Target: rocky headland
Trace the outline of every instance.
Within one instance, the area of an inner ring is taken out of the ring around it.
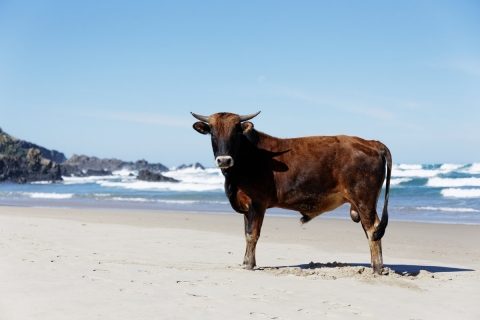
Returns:
[[[44,158],[40,149],[34,148],[29,148],[25,157],[17,157],[0,154],[0,181],[8,181],[18,183],[24,183],[42,181],[49,181],[53,182],[62,180],[60,166],[55,162],[49,159]]]
[[[0,181],[9,181],[17,183],[23,183],[41,181],[55,181],[62,180],[60,167],[57,162],[65,161],[66,158],[64,154],[55,150],[50,150],[29,142],[18,139],[6,133],[0,128]]]
[[[64,154],[58,151],[54,150],[50,150],[43,147],[30,142],[19,139],[10,135],[6,133],[0,128],[0,154],[13,157],[22,158],[26,157],[28,150],[32,148],[40,150],[42,157],[57,163],[61,163],[67,160]]]
[[[111,173],[112,171],[125,170],[134,171],[147,170],[155,172],[165,172],[170,170],[168,168],[160,163],[155,163],[151,164],[144,160],[139,160],[135,162],[126,162],[115,158],[105,159],[101,159],[93,156],[91,157],[84,155],[77,155],[75,154],[62,164],[62,174],[65,176],[83,176],[88,175],[88,169],[92,172],[106,171]]]
[[[128,162],[113,158],[107,158],[103,159],[92,156],[80,155],[75,154],[67,160],[64,154],[55,150],[51,150],[27,141],[21,140],[7,134],[0,129],[0,182],[5,181],[9,181],[17,183],[24,183],[40,181],[48,181],[53,182],[63,180],[61,176],[68,177],[79,177],[112,175],[112,171],[126,170],[139,172],[138,177],[139,180],[147,181],[180,182],[177,180],[159,174],[170,170],[161,163],[149,163],[145,160],[139,160],[135,162]],[[197,169],[205,169],[200,163],[195,163],[187,166],[183,164],[179,166],[172,169],[179,170],[190,168]]]

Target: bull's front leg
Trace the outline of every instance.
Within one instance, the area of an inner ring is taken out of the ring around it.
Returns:
[[[255,253],[256,245],[260,236],[260,233],[266,209],[266,207],[260,204],[251,202],[249,205],[249,210],[244,216],[245,230],[246,246],[246,250],[244,259],[243,264],[245,269],[252,270],[256,265]]]

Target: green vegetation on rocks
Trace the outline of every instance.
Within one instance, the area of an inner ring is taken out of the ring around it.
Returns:
[[[27,141],[22,140],[14,137],[6,133],[0,128],[0,155],[2,154],[7,156],[19,158],[25,158],[29,149],[33,148],[41,150],[42,157],[58,163],[62,163],[67,160],[64,154],[55,150],[51,150]]]
[[[6,133],[0,128],[0,154],[2,154],[8,156],[22,158],[26,156],[28,150],[23,148],[18,144],[20,140]]]

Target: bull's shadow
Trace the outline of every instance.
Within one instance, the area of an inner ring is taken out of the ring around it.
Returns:
[[[458,268],[441,266],[421,265],[395,264],[384,264],[384,268],[385,267],[389,268],[399,274],[405,274],[403,273],[414,274],[418,274],[422,270],[429,271],[427,272],[434,273],[460,272],[464,272],[477,271],[473,269]],[[360,263],[351,262],[338,265],[322,264],[321,268],[332,268],[336,267],[349,266],[353,267],[357,266],[362,267],[366,267],[370,268],[372,266],[367,263]],[[273,267],[280,269],[285,268],[289,268],[312,269],[313,267],[311,263],[309,264],[304,264],[285,266],[279,266]]]

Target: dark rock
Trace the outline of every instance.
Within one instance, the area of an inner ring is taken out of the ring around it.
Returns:
[[[147,170],[140,170],[138,175],[137,178],[139,180],[153,182],[179,182],[181,181],[172,178],[163,176],[159,173],[153,173]]]
[[[99,176],[108,176],[112,175],[112,172],[107,170],[99,170],[87,169],[86,171],[82,170],[77,166],[69,165],[65,163],[60,165],[61,169],[61,172],[62,176],[69,177],[78,177]]]
[[[81,170],[102,170],[115,171],[124,169],[129,170],[146,170],[158,172],[162,172],[169,171],[167,167],[159,163],[155,164],[151,164],[144,160],[139,160],[135,162],[127,162],[117,159],[113,158],[109,159],[100,159],[96,157],[90,157],[83,155],[79,156],[75,154],[64,163],[71,166],[77,166]]]
[[[205,167],[201,165],[201,164],[197,162],[198,163],[195,163],[191,166],[195,169],[200,169],[205,170]]]
[[[42,157],[48,159],[57,163],[62,163],[66,161],[67,159],[64,154],[58,151],[54,150],[50,150],[32,143],[25,141],[21,140],[18,142],[18,146],[23,149],[28,149],[32,148],[39,149],[41,152]]]
[[[60,165],[61,171],[61,175],[65,177],[84,177],[86,176],[84,172],[77,167],[79,166],[74,166],[63,163],[63,164]]]
[[[86,176],[111,176],[112,174],[112,172],[107,170],[96,170],[88,169],[85,173]]]
[[[39,181],[51,181],[53,182],[62,180],[60,167],[57,163],[42,157],[41,149],[31,148],[27,152],[26,157],[15,157],[4,155],[0,155],[0,181],[9,181],[19,183],[23,183]]]
[[[197,169],[201,169],[203,170],[205,169],[201,164],[197,162],[198,163],[191,164],[187,166],[188,165],[183,164],[179,166],[174,168],[173,170],[183,170],[189,168]]]

